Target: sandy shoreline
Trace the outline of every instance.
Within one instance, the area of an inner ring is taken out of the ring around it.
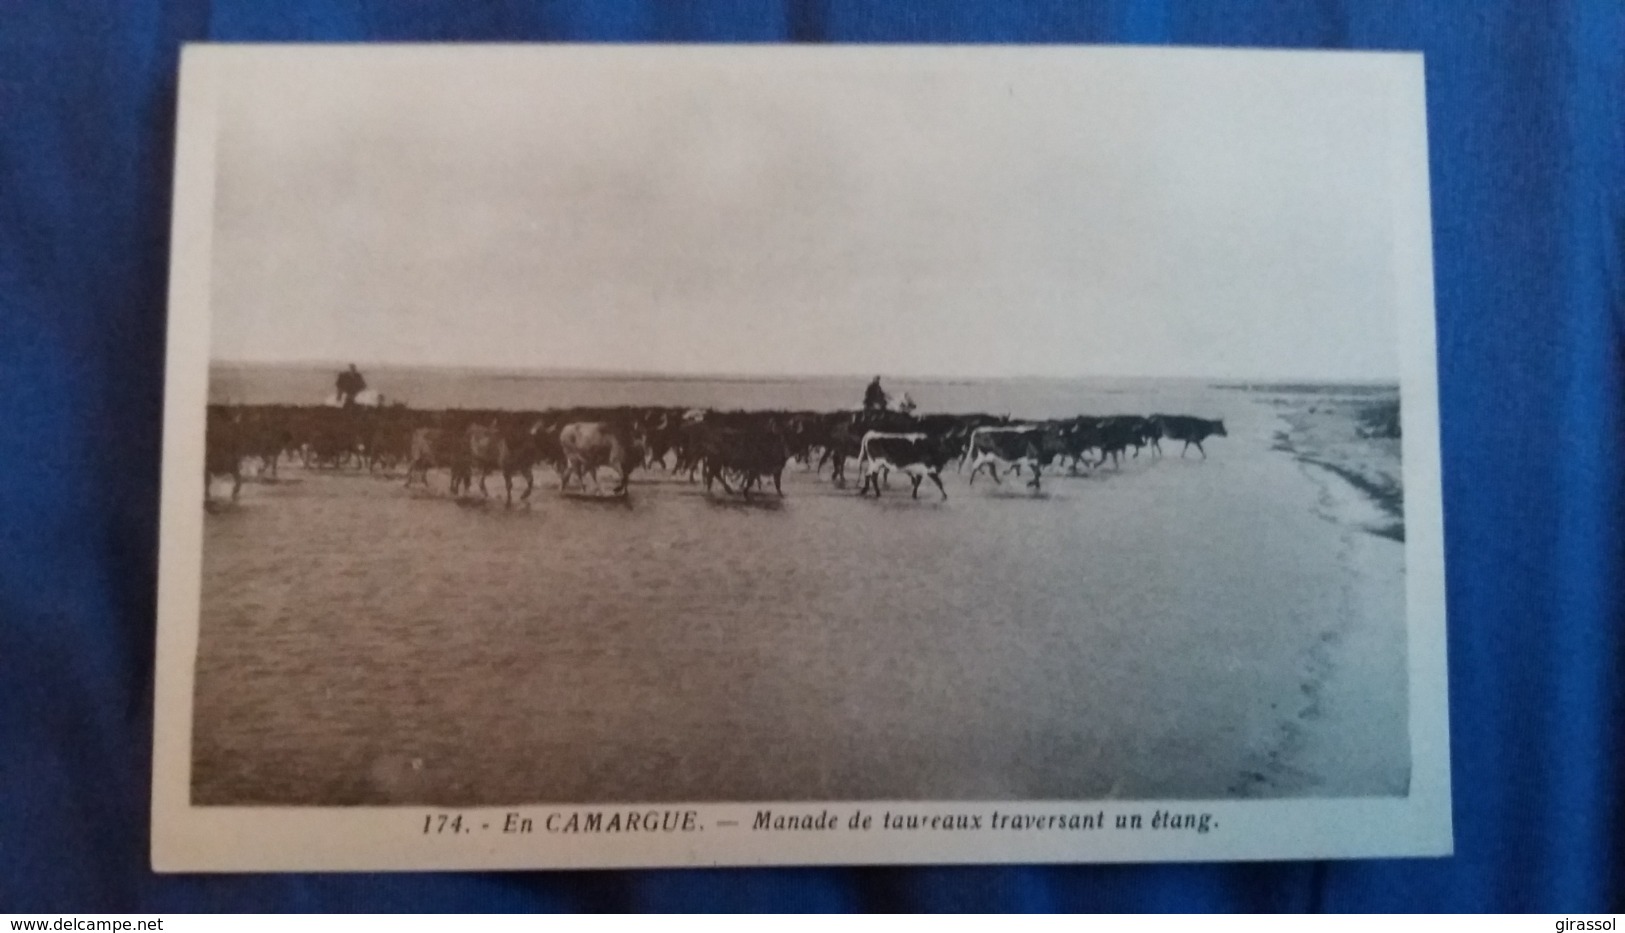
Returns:
[[[1362,389],[1338,395],[1326,391],[1283,394],[1271,400],[1287,427],[1275,433],[1273,448],[1291,454],[1303,463],[1335,475],[1361,493],[1382,515],[1365,523],[1366,531],[1398,541],[1404,541],[1404,518],[1398,390]]]
[[[1345,391],[1284,387],[1258,400],[1276,414],[1283,426],[1273,434],[1271,450],[1291,455],[1318,493],[1313,512],[1338,528],[1339,564],[1360,570],[1324,591],[1323,628],[1313,634],[1299,660],[1296,688],[1271,702],[1278,719],[1250,738],[1253,765],[1231,790],[1239,796],[1321,795],[1406,794],[1410,783],[1408,759],[1388,752],[1395,736],[1408,733],[1408,688],[1396,665],[1396,649],[1404,644],[1406,624],[1402,599],[1404,522],[1398,389],[1360,387]]]

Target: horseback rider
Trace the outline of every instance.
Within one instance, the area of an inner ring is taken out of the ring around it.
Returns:
[[[863,403],[864,412],[882,411],[886,410],[889,400],[888,396],[881,387],[880,376],[876,375],[868,386],[865,392]]]
[[[338,374],[335,384],[338,398],[342,407],[349,408],[354,406],[358,395],[367,388],[365,380],[353,362],[346,371],[342,371]]]

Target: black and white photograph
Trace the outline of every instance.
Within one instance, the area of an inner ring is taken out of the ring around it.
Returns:
[[[154,837],[174,868],[261,866],[230,843],[232,820],[262,821],[267,867],[414,867],[1275,857],[1448,852],[1441,548],[1427,194],[1419,59],[1402,55],[1055,48],[189,48],[182,89],[167,418]],[[625,812],[648,832],[578,847],[556,829]],[[944,812],[966,833],[875,835]]]

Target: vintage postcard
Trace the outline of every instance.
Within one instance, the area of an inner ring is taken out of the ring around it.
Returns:
[[[157,870],[200,871],[1284,859],[1450,853],[1442,522],[1423,71],[1419,55],[1084,47],[190,46],[180,87],[166,406],[152,836]]]

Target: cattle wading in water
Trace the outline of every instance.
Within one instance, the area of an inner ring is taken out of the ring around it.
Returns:
[[[1148,419],[1137,416],[1118,416],[1101,418],[1096,429],[1097,445],[1100,451],[1100,459],[1096,466],[1102,466],[1109,456],[1115,468],[1120,469],[1122,456],[1130,447],[1134,447],[1133,456],[1137,458],[1141,449],[1155,432],[1150,429]]]
[[[244,456],[242,410],[210,405],[206,413],[204,481],[204,507],[211,505],[210,486],[213,477],[230,476],[233,482],[230,499],[233,503],[237,502],[242,483],[241,462]]]
[[[416,476],[425,487],[429,487],[428,470],[436,468],[447,468],[450,473],[449,493],[454,496],[471,485],[471,465],[465,436],[443,428],[426,427],[415,429],[412,438],[405,486],[410,488]]]
[[[775,431],[754,431],[723,429],[701,430],[697,440],[706,490],[710,492],[714,480],[719,481],[726,492],[735,492],[729,481],[731,477],[738,484],[740,492],[748,502],[752,487],[760,488],[764,478],[771,478],[778,497],[783,498],[782,475],[786,464],[790,458],[790,452],[783,438]]]
[[[260,477],[276,478],[280,461],[284,453],[293,451],[296,446],[292,432],[285,426],[263,411],[251,410],[241,417],[235,429],[238,433],[239,452],[243,457],[257,459],[260,463],[258,473]]]
[[[894,471],[908,475],[912,484],[912,498],[917,498],[922,479],[930,478],[945,501],[948,497],[940,477],[941,470],[954,456],[945,440],[921,432],[897,433],[870,431],[863,436],[859,450],[859,464],[862,484],[858,495],[864,496],[872,489],[877,500],[881,495],[881,478],[884,473]]]
[[[835,487],[845,488],[846,465],[857,461],[861,474],[860,495],[883,494],[893,471],[911,476],[914,496],[926,477],[938,484],[938,460],[972,464],[970,485],[984,469],[1000,484],[1005,471],[1030,477],[1027,486],[1040,491],[1043,473],[1058,463],[1073,471],[1120,461],[1148,446],[1155,458],[1162,438],[1180,440],[1206,458],[1205,440],[1228,434],[1223,420],[1171,414],[1092,416],[1021,422],[1007,414],[961,413],[906,414],[894,411],[681,408],[670,406],[585,406],[534,410],[367,408],[342,409],[326,406],[213,404],[207,408],[206,481],[230,475],[238,497],[245,470],[257,465],[269,482],[280,460],[291,455],[308,457],[307,469],[405,473],[405,487],[432,487],[429,471],[447,469],[451,496],[471,495],[477,479],[482,497],[489,497],[488,475],[501,471],[506,502],[512,505],[515,474],[527,480],[520,501],[531,502],[537,465],[555,468],[563,492],[589,491],[605,492],[596,471],[607,466],[617,471],[613,493],[625,497],[635,469],[658,463],[672,475],[705,481],[707,493],[720,483],[726,493],[751,497],[765,490],[769,477],[779,497],[786,495],[782,474],[792,459],[804,458],[816,476],[825,460],[832,462]]]
[[[508,464],[512,458],[508,442],[500,430],[497,421],[493,420],[489,425],[470,424],[466,430],[466,440],[468,447],[468,461],[471,477],[476,475],[482,498],[488,498],[486,479],[491,472],[501,472],[504,479],[507,504],[512,504],[512,472]],[[523,498],[528,498],[531,490],[527,488]]]
[[[1228,436],[1223,420],[1210,420],[1189,416],[1153,414],[1149,419],[1158,426],[1160,436],[1173,440],[1185,442],[1180,452],[1183,459],[1192,443],[1196,446],[1203,459],[1208,458],[1201,442],[1212,436]]]
[[[609,466],[617,471],[618,481],[612,491],[615,496],[627,495],[631,472],[643,460],[642,447],[634,442],[630,432],[625,427],[606,422],[575,422],[566,425],[560,430],[559,443],[564,457],[565,467],[561,482],[561,491],[567,490],[572,477],[576,477],[585,492],[587,476],[591,475],[595,493],[600,491],[597,471],[600,467]]]
[[[1023,425],[1007,427],[980,427],[971,433],[964,456],[971,464],[969,485],[973,485],[979,472],[985,468],[996,483],[1002,483],[998,470],[1001,465],[1014,472],[1025,465],[1031,472],[1031,478],[1026,485],[1036,491],[1040,488],[1041,478],[1040,425]]]

